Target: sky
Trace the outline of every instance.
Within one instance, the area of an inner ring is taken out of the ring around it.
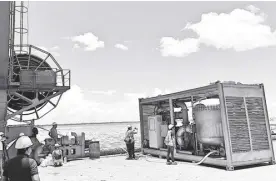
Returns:
[[[59,123],[95,122],[106,121],[139,121],[138,98],[185,90],[207,85],[218,80],[225,81],[233,81],[245,83],[264,83],[269,113],[270,118],[276,116],[276,96],[274,52],[276,51],[276,25],[275,2],[36,2],[30,1],[29,6],[29,43],[42,48],[50,52],[64,69],[71,69],[71,89],[64,94],[57,108],[36,123],[39,124],[47,124],[55,121]]]

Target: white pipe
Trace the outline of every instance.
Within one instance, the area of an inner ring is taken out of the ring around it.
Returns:
[[[212,151],[207,154],[204,158],[199,161],[200,162],[198,162],[194,164],[199,165],[205,161],[211,154],[218,153],[218,151],[214,150],[216,151]]]

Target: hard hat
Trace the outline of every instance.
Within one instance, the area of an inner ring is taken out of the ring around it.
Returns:
[[[31,140],[28,136],[24,136],[24,135],[20,137],[19,137],[17,141],[16,140],[15,148],[18,149],[24,149],[29,147],[33,145]]]
[[[56,143],[54,146],[57,147],[61,146],[60,145]]]
[[[0,136],[3,136],[5,134],[2,132],[0,132]]]
[[[25,133],[20,133],[19,135],[20,137],[25,135],[23,134]]]
[[[128,124],[127,128],[131,128],[133,126],[129,125]]]
[[[52,125],[57,125],[57,123],[55,122],[53,122]]]
[[[169,127],[169,129],[171,129],[175,126],[171,124],[170,124]]]

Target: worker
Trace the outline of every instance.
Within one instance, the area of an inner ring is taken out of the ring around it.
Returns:
[[[55,121],[52,125],[52,127],[49,132],[49,136],[53,139],[54,139],[55,143],[57,143],[58,139],[57,127],[57,123]]]
[[[28,136],[22,135],[17,140],[15,144],[15,148],[17,149],[17,156],[9,160],[6,165],[5,165],[3,174],[2,181],[40,181],[36,161],[29,157],[32,151],[32,142],[30,138]]]
[[[4,133],[2,132],[0,132],[0,154],[2,157],[4,148],[4,142],[3,144],[4,138],[3,140]],[[2,162],[3,163],[2,159],[1,158],[0,165],[0,175],[2,175],[2,170],[3,172],[2,168],[3,166]]]
[[[63,159],[62,158],[62,150],[58,148],[61,146],[59,144],[55,144],[55,149],[52,153],[52,156],[55,168],[57,166],[62,166]]]
[[[128,156],[129,155],[127,159],[135,159],[135,143],[134,134],[137,134],[137,130],[139,129],[135,128],[133,129],[135,130],[132,130],[132,126],[129,125],[127,128],[127,131],[125,135],[125,140],[128,152]]]
[[[38,139],[37,140],[38,130],[35,126],[32,130],[32,136],[31,134],[30,138],[33,144],[32,149],[33,147],[33,151],[38,145],[39,147],[40,143]]]
[[[44,144],[40,143],[38,139],[37,140],[38,130],[35,126],[32,130],[32,135],[30,137],[31,140],[33,145],[32,146],[32,152],[30,156],[32,158],[36,160],[38,166],[39,164],[40,166],[40,162],[41,163],[39,158],[38,155],[39,153],[37,152],[42,152],[42,148],[41,147],[39,151],[39,147],[43,145]]]
[[[165,164],[169,165],[171,164],[175,165],[177,164],[174,159],[174,154],[175,144],[174,140],[175,138],[174,131],[172,130],[174,127],[174,125],[170,124],[168,128],[168,131],[166,136],[165,139],[164,143],[167,145],[167,163]],[[171,156],[172,164],[170,161],[170,154]]]

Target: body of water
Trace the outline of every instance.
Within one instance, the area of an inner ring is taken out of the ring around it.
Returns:
[[[135,147],[140,147],[141,143],[140,138],[140,124],[139,122],[135,122],[133,123],[106,123],[96,124],[90,123],[92,124],[74,125],[58,125],[57,129],[59,134],[66,135],[70,134],[70,132],[74,132],[78,134],[79,136],[83,131],[85,134],[85,140],[101,141],[100,142],[100,147],[105,149],[108,148],[121,148],[121,147],[125,148],[124,136],[127,129],[127,125],[132,125],[133,128],[136,127],[138,128],[138,134],[135,135]],[[38,128],[39,132],[38,138],[42,143],[47,138],[49,138],[48,133],[47,131]],[[50,130],[52,126],[39,126],[49,130]]]

